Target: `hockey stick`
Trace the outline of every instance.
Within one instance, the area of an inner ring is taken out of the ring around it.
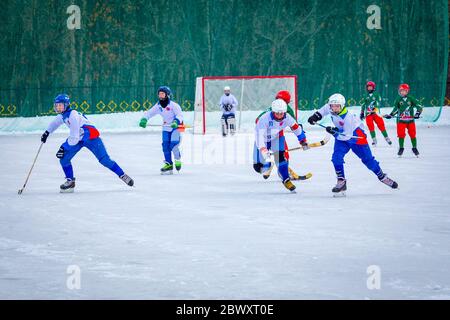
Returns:
[[[363,139],[363,137],[357,136],[351,136],[341,133],[338,132],[337,134],[345,137],[359,139]],[[315,123],[321,127],[325,128],[326,129],[327,127],[319,123]]]
[[[23,193],[23,191],[25,188],[32,171],[35,164],[38,156],[44,143],[45,142],[41,142],[41,144],[35,157],[32,165],[26,179],[24,184],[22,188],[18,190],[18,193],[19,195]]]
[[[145,126],[150,127],[161,127],[164,125],[154,124],[148,124]],[[179,125],[178,128],[192,128],[192,126],[186,125]]]

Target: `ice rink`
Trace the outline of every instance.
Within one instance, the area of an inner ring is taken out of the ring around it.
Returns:
[[[9,299],[351,299],[450,299],[450,202],[448,194],[450,174],[450,126],[418,126],[418,146],[421,158],[413,157],[408,138],[404,158],[398,158],[395,128],[391,126],[387,129],[395,144],[389,148],[378,132],[379,145],[373,151],[383,170],[399,183],[399,190],[393,190],[384,185],[350,152],[346,157],[347,198],[333,198],[330,191],[336,181],[331,161],[333,139],[324,147],[291,153],[291,167],[301,174],[312,171],[313,177],[306,181],[296,181],[297,193],[292,195],[284,188],[275,172],[267,182],[253,171],[251,162],[252,134],[239,134],[224,141],[219,135],[195,136],[186,134],[183,141],[184,166],[179,174],[161,176],[158,171],[162,164],[161,139],[158,133],[146,131],[127,133],[101,133],[111,157],[135,180],[135,187],[130,188],[109,171],[101,166],[90,152],[84,148],[73,160],[77,186],[74,194],[59,194],[59,185],[65,181],[55,153],[66,137],[64,133],[53,134],[43,147],[27,187],[21,197],[16,192],[22,185],[40,143],[39,134],[0,135],[0,299]],[[80,289],[66,286],[74,268],[80,271]],[[311,142],[324,137],[323,131],[304,126]],[[294,135],[287,133],[290,146],[296,146]],[[380,284],[372,288],[367,282]]]

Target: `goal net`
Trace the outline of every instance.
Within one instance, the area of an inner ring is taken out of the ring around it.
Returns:
[[[295,111],[297,116],[297,76],[218,76],[214,77],[211,76],[207,77],[197,77],[196,82],[195,104],[194,111],[194,125],[193,129],[194,133],[201,134],[212,132],[219,132],[221,127],[221,120],[222,112],[220,108],[220,99],[224,92],[224,86],[230,87],[231,91],[238,101],[236,116],[236,126],[238,131],[248,131],[254,129],[255,121],[256,117],[270,106],[278,91],[283,90],[289,91],[291,95],[291,101],[290,105]]]

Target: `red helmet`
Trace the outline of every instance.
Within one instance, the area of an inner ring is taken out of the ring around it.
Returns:
[[[291,96],[289,92],[290,91],[283,90],[281,91],[279,91],[276,96],[275,99],[281,99],[285,101],[288,105],[291,101]]]
[[[410,89],[410,88],[408,84],[405,83],[400,85],[398,90],[399,90],[400,93],[400,90],[406,90],[408,94]]]
[[[372,81],[368,81],[366,84],[366,90],[368,86],[372,86],[374,90],[376,88],[376,84]]]

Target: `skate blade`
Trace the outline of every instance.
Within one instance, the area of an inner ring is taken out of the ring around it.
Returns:
[[[165,172],[161,172],[161,175],[173,175],[173,171],[167,171]]]
[[[23,189],[19,189],[18,192],[19,196],[21,193],[22,195]]]
[[[333,197],[335,198],[346,197],[346,192],[344,191],[341,192],[333,193]]]
[[[74,188],[70,188],[68,189],[63,189],[65,190],[61,189],[60,188],[60,193],[72,193],[74,192]]]

